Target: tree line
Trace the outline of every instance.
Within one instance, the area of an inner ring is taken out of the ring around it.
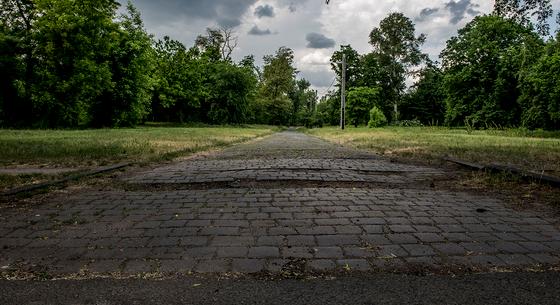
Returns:
[[[401,13],[391,13],[370,34],[371,53],[360,54],[349,45],[343,46],[331,58],[332,67],[340,81],[341,75],[339,63],[345,53],[348,63],[347,73],[348,99],[347,115],[349,124],[379,126],[386,122],[407,126],[420,125],[466,126],[476,128],[515,127],[554,129],[560,129],[560,32],[551,37],[549,21],[553,15],[550,0],[497,0],[492,14],[476,17],[449,40],[440,55],[441,62],[434,62],[420,50],[427,36],[415,34],[415,27],[412,21]],[[328,93],[317,106],[319,120],[332,125],[338,124],[340,114],[339,89]],[[407,79],[415,79],[414,84],[408,89],[406,83]]]
[[[240,124],[247,123],[289,125],[306,125],[315,111],[317,95],[307,80],[297,78],[293,50],[283,47],[274,54],[264,57],[264,68],[257,67],[253,56],[247,56],[239,62],[234,62],[231,56],[237,45],[237,39],[233,30],[226,28],[209,29],[198,37],[193,46],[189,47],[169,37],[158,40],[146,32],[139,11],[129,1],[124,14],[118,14],[119,4],[113,0],[0,0],[0,126],[10,127],[58,128],[112,127],[133,126],[147,121],[196,122],[215,124]]]
[[[118,14],[119,4],[113,0],[0,0],[0,127],[69,128],[134,126],[149,121],[180,122],[199,122],[213,124],[262,124],[320,126],[324,124],[338,125],[340,115],[340,62],[345,54],[348,64],[346,76],[349,124],[379,126],[386,124],[467,126],[475,128],[514,127],[560,129],[560,34],[550,35],[549,21],[553,15],[550,0],[496,0],[492,14],[476,17],[449,40],[440,55],[440,62],[432,61],[421,49],[426,39],[425,34],[416,35],[414,23],[401,13],[392,13],[370,32],[371,53],[360,54],[348,44],[332,54],[331,65],[339,80],[338,89],[330,92],[318,102],[318,96],[307,80],[298,78],[293,49],[283,47],[263,58],[264,67],[257,67],[251,54],[236,63],[231,57],[238,43],[234,30],[226,28],[209,28],[189,47],[169,37],[157,40],[146,31],[139,13],[129,2],[125,14]],[[413,79],[413,86],[406,86]]]

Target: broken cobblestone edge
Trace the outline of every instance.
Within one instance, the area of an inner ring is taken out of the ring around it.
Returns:
[[[481,165],[449,157],[444,157],[443,160],[449,162],[454,163],[472,170],[483,171],[487,171],[495,173],[506,173],[513,174],[518,176],[524,180],[529,181],[536,181],[546,183],[552,186],[560,187],[560,178],[553,176],[545,175],[537,173],[526,171],[510,166],[503,165],[494,163],[489,165]]]
[[[102,167],[86,172],[73,175],[69,176],[65,178],[53,181],[31,185],[24,186],[6,191],[0,194],[0,196],[13,196],[22,193],[30,192],[42,189],[61,184],[66,182],[71,181],[77,180],[86,177],[96,175],[113,171],[127,167],[133,163],[119,163],[119,164]]]

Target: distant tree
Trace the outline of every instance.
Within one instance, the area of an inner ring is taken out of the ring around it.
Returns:
[[[246,122],[248,114],[249,103],[251,99],[251,96],[256,87],[256,81],[253,74],[247,69],[225,62],[211,66],[209,75],[208,86],[210,94],[205,102],[211,107],[204,113],[207,113],[207,122],[214,124],[240,124]]]
[[[428,57],[420,51],[420,47],[425,41],[426,38],[424,34],[415,37],[415,27],[412,21],[401,13],[392,13],[380,22],[379,27],[373,29],[370,35],[370,43],[373,47],[373,53],[375,53],[380,65],[387,71],[387,91],[383,93],[393,105],[394,111],[393,116],[393,120],[398,120],[398,105],[400,97],[405,87],[405,77],[413,71],[410,70]]]
[[[548,19],[553,16],[553,12],[551,2],[550,0],[496,0],[494,7],[494,14],[502,17],[509,18],[524,26],[528,26],[532,25],[531,19],[535,17],[537,22],[536,27],[537,30],[540,35],[545,36],[549,34],[550,30],[550,26],[548,23]]]
[[[334,91],[331,91],[321,98],[316,108],[317,117],[322,123],[333,126],[338,125],[340,121],[340,97],[338,93]]]
[[[371,109],[375,106],[379,106],[380,102],[380,90],[377,88],[360,87],[356,87],[351,89],[348,93],[347,106],[347,113],[349,122],[356,127],[360,125],[366,125],[369,120],[369,113]]]
[[[519,97],[518,81],[519,73],[525,66],[529,66],[539,58],[542,51],[542,41],[536,33],[511,20],[494,15],[477,17],[464,28],[459,31],[459,35],[450,39],[445,49],[441,54],[443,68],[445,75],[443,85],[446,96],[447,108],[446,121],[452,125],[462,125],[467,121],[476,127],[499,126],[514,126],[520,123],[521,108],[517,101]]]
[[[206,35],[200,35],[195,39],[195,44],[203,56],[207,58],[211,61],[223,60],[227,61],[231,61],[231,56],[233,52],[238,45],[238,38],[235,32],[232,28],[224,27],[218,28],[206,28]]]
[[[200,119],[197,115],[197,111],[201,106],[201,102],[208,96],[208,92],[204,88],[204,70],[207,64],[197,62],[197,55],[198,51],[195,49],[187,50],[183,44],[166,36],[164,39],[155,43],[155,49],[156,65],[152,98],[152,105],[153,115],[152,119],[166,121],[177,121],[182,122],[190,120]]]
[[[340,85],[342,77],[341,63],[344,55],[346,55],[346,84],[347,88],[358,87],[361,79],[362,71],[361,59],[361,55],[350,45],[342,45],[340,50],[334,52],[330,60],[331,68],[335,73]]]
[[[288,96],[292,102],[291,120],[290,124],[295,126],[298,125],[309,125],[312,123],[310,121],[316,109],[317,95],[316,91],[311,89],[311,84],[308,80],[304,79],[298,79],[292,89],[288,94]]]
[[[280,47],[275,55],[268,55],[263,58],[264,62],[263,77],[262,82],[264,94],[270,97],[277,97],[288,94],[293,88],[297,71],[294,65],[294,54],[292,49],[285,47]]]
[[[289,93],[293,92],[295,84],[295,78],[297,71],[294,66],[294,55],[292,49],[284,47],[280,47],[274,55],[270,55],[264,56],[264,66],[260,86],[258,90],[257,102],[255,106],[258,110],[259,122],[264,123],[278,125],[285,125],[290,123],[290,116],[293,110],[293,102],[289,97]]]
[[[521,125],[528,128],[544,128],[554,130],[560,130],[560,34],[558,34],[555,39],[548,42],[544,55],[540,58],[521,75],[521,95],[519,100],[523,110],[521,120]]]
[[[446,105],[445,104],[445,95],[443,89],[443,81],[444,75],[440,69],[431,62],[424,68],[420,70],[418,81],[413,85],[408,93],[404,97],[401,109],[402,115],[402,119],[407,120],[417,120],[426,125],[435,124],[443,124],[445,120]]]

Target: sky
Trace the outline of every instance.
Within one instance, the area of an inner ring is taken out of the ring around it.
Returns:
[[[234,60],[241,60],[245,55],[253,54],[258,64],[262,64],[262,57],[275,52],[280,47],[285,46],[294,50],[296,67],[299,72],[298,77],[308,79],[321,97],[334,81],[335,75],[330,69],[329,60],[333,52],[343,45],[350,44],[362,54],[369,52],[372,48],[368,43],[370,31],[378,26],[380,21],[392,12],[402,12],[415,23],[417,34],[423,33],[427,35],[427,40],[423,47],[423,51],[436,61],[448,38],[456,35],[457,31],[477,15],[491,12],[494,1],[483,0],[331,0],[328,6],[324,0],[132,0],[133,4],[140,10],[147,30],[157,38],[168,36],[183,43],[188,47],[192,46],[196,37],[204,33],[206,28],[221,26],[233,28],[239,41],[238,47],[233,54]],[[560,8],[560,0],[552,0],[556,16]]]

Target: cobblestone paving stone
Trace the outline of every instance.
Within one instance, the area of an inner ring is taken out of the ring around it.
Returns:
[[[400,188],[298,188],[297,183],[291,187],[265,188],[222,188],[203,190],[126,191],[114,190],[96,191],[90,190],[25,210],[7,209],[0,216],[0,266],[4,271],[43,270],[54,276],[73,274],[111,274],[134,275],[156,272],[168,273],[183,272],[215,273],[230,272],[253,273],[264,271],[277,272],[294,262],[303,263],[307,269],[323,272],[337,270],[377,271],[419,264],[438,267],[465,266],[473,268],[520,267],[554,264],[560,263],[560,233],[551,220],[529,211],[515,211],[488,195],[457,193],[442,190],[409,188],[405,185]],[[420,172],[426,175],[440,175],[440,170],[398,164],[343,148],[298,133],[284,132],[255,143],[240,145],[210,157],[180,163],[129,178],[129,182],[158,183],[167,174],[180,179],[181,173],[196,180],[198,171],[220,173],[251,171],[256,174],[243,178],[256,180],[262,172],[276,171],[280,168],[320,168],[327,176],[337,171],[382,171],[394,173],[408,183],[410,172]],[[273,159],[283,155],[291,155],[293,159]],[[262,161],[268,158],[277,162]]]

